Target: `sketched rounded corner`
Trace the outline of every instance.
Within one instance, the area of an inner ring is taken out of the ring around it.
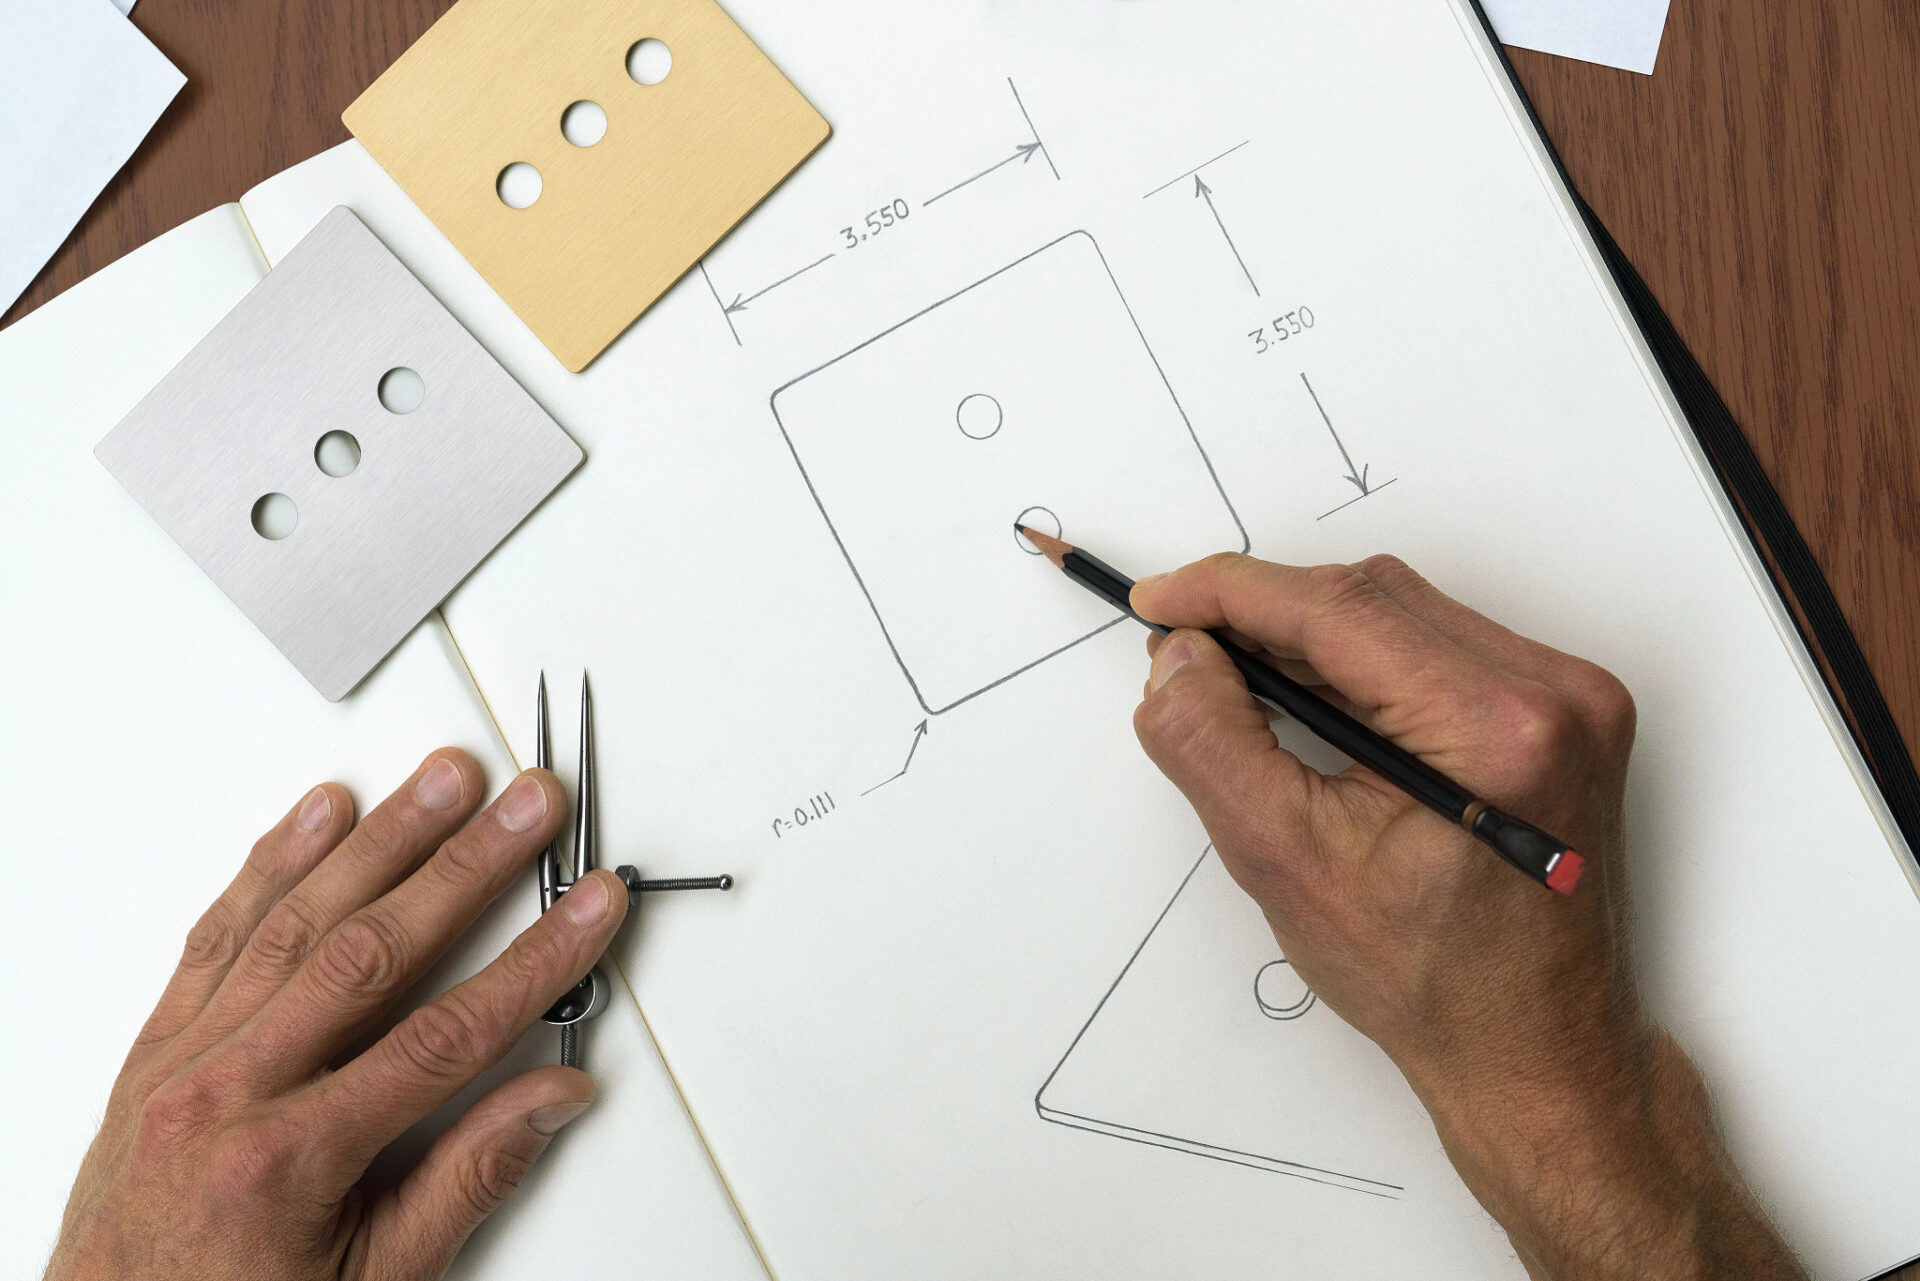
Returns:
[[[1045,1095],[1051,1085],[1195,875],[1214,850],[1210,843],[1186,873],[1176,890],[1034,1095],[1033,1102],[1036,1114],[1043,1122],[1271,1173],[1275,1173],[1390,1200],[1403,1199],[1406,1189],[1402,1186],[1260,1154],[1207,1143],[1175,1135],[1073,1113],[1047,1104]]]
[[[783,383],[768,395],[770,411],[803,481],[873,615],[894,660],[923,712],[930,716],[943,715],[1061,655],[1126,620],[1123,614],[1014,670],[937,708],[929,702],[900,650],[857,565],[833,521],[780,414],[779,399],[784,393],[944,306],[1078,236],[1091,247],[1201,459],[1208,476],[1240,537],[1239,553],[1250,553],[1252,540],[1186,410],[1144,332],[1097,239],[1087,229],[1077,229],[1061,235],[961,289],[947,295],[831,359]]]

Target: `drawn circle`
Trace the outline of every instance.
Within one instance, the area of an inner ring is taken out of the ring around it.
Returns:
[[[984,393],[973,393],[960,400],[956,412],[956,422],[962,433],[972,439],[985,440],[995,436],[1004,424],[1004,413],[1000,402],[992,396]]]
[[[251,509],[251,522],[258,535],[271,541],[278,541],[290,535],[298,525],[298,512],[293,500],[284,493],[271,492],[258,499]]]
[[[316,443],[314,454],[316,464],[323,473],[333,478],[342,478],[350,475],[357,469],[362,457],[361,448],[356,438],[348,432],[335,430],[326,433]]]
[[[1274,1020],[1292,1020],[1304,1015],[1316,1002],[1317,998],[1284,958],[1268,963],[1257,972],[1254,982],[1254,996],[1263,1014]]]
[[[575,146],[584,148],[592,146],[604,138],[608,128],[608,120],[605,110],[595,101],[582,99],[571,103],[563,112],[561,118],[561,131],[568,142]]]
[[[1015,522],[1016,526],[1023,525],[1058,538],[1063,536],[1062,525],[1057,515],[1045,506],[1031,506],[1020,513]],[[1015,535],[1016,544],[1023,551],[1036,557],[1043,554],[1029,543],[1027,539],[1016,530]]]
[[[388,411],[397,415],[410,414],[423,403],[425,393],[424,380],[415,370],[405,367],[396,367],[387,371],[379,380],[377,391],[380,402]]]
[[[496,192],[502,203],[515,210],[527,209],[538,200],[543,188],[543,181],[538,169],[529,163],[516,161],[502,169],[496,180]]]
[[[672,54],[668,46],[658,39],[649,37],[641,40],[630,47],[626,54],[625,63],[628,74],[635,82],[644,86],[657,85],[666,79],[672,68]]]

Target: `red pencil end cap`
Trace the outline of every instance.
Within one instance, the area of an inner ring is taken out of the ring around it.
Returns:
[[[1585,859],[1574,851],[1568,849],[1559,856],[1546,880],[1548,887],[1564,895],[1572,895],[1579,882],[1585,869]]]

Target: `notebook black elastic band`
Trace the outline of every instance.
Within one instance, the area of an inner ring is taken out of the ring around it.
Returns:
[[[1826,663],[1830,687],[1849,722],[1855,740],[1896,823],[1911,850],[1920,856],[1920,779],[1895,720],[1826,579],[1732,415],[1652,293],[1609,232],[1579,194],[1478,0],[1471,1],[1508,79],[1560,177],[1570,193],[1722,487],[1731,496],[1751,540],[1760,551],[1776,590],[1800,611],[1794,622],[1806,645]]]
[[[1920,851],[1920,780],[1902,736],[1826,578],[1731,413],[1640,276],[1596,215],[1575,193],[1582,214],[1691,427],[1723,485],[1733,498],[1779,589],[1798,605],[1804,623],[1796,619],[1804,640],[1823,657],[1858,744],[1910,848]]]

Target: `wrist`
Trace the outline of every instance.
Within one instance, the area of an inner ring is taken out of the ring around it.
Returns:
[[[1536,1281],[1598,1281],[1655,1276],[1677,1280],[1738,1274],[1757,1280],[1803,1276],[1731,1166],[1715,1129],[1708,1096],[1693,1064],[1664,1031],[1642,1017],[1636,1035],[1612,1045],[1604,1055],[1562,1055],[1540,1072],[1512,1071],[1491,1086],[1473,1081],[1420,1091],[1453,1162],[1484,1207],[1507,1231]]]

